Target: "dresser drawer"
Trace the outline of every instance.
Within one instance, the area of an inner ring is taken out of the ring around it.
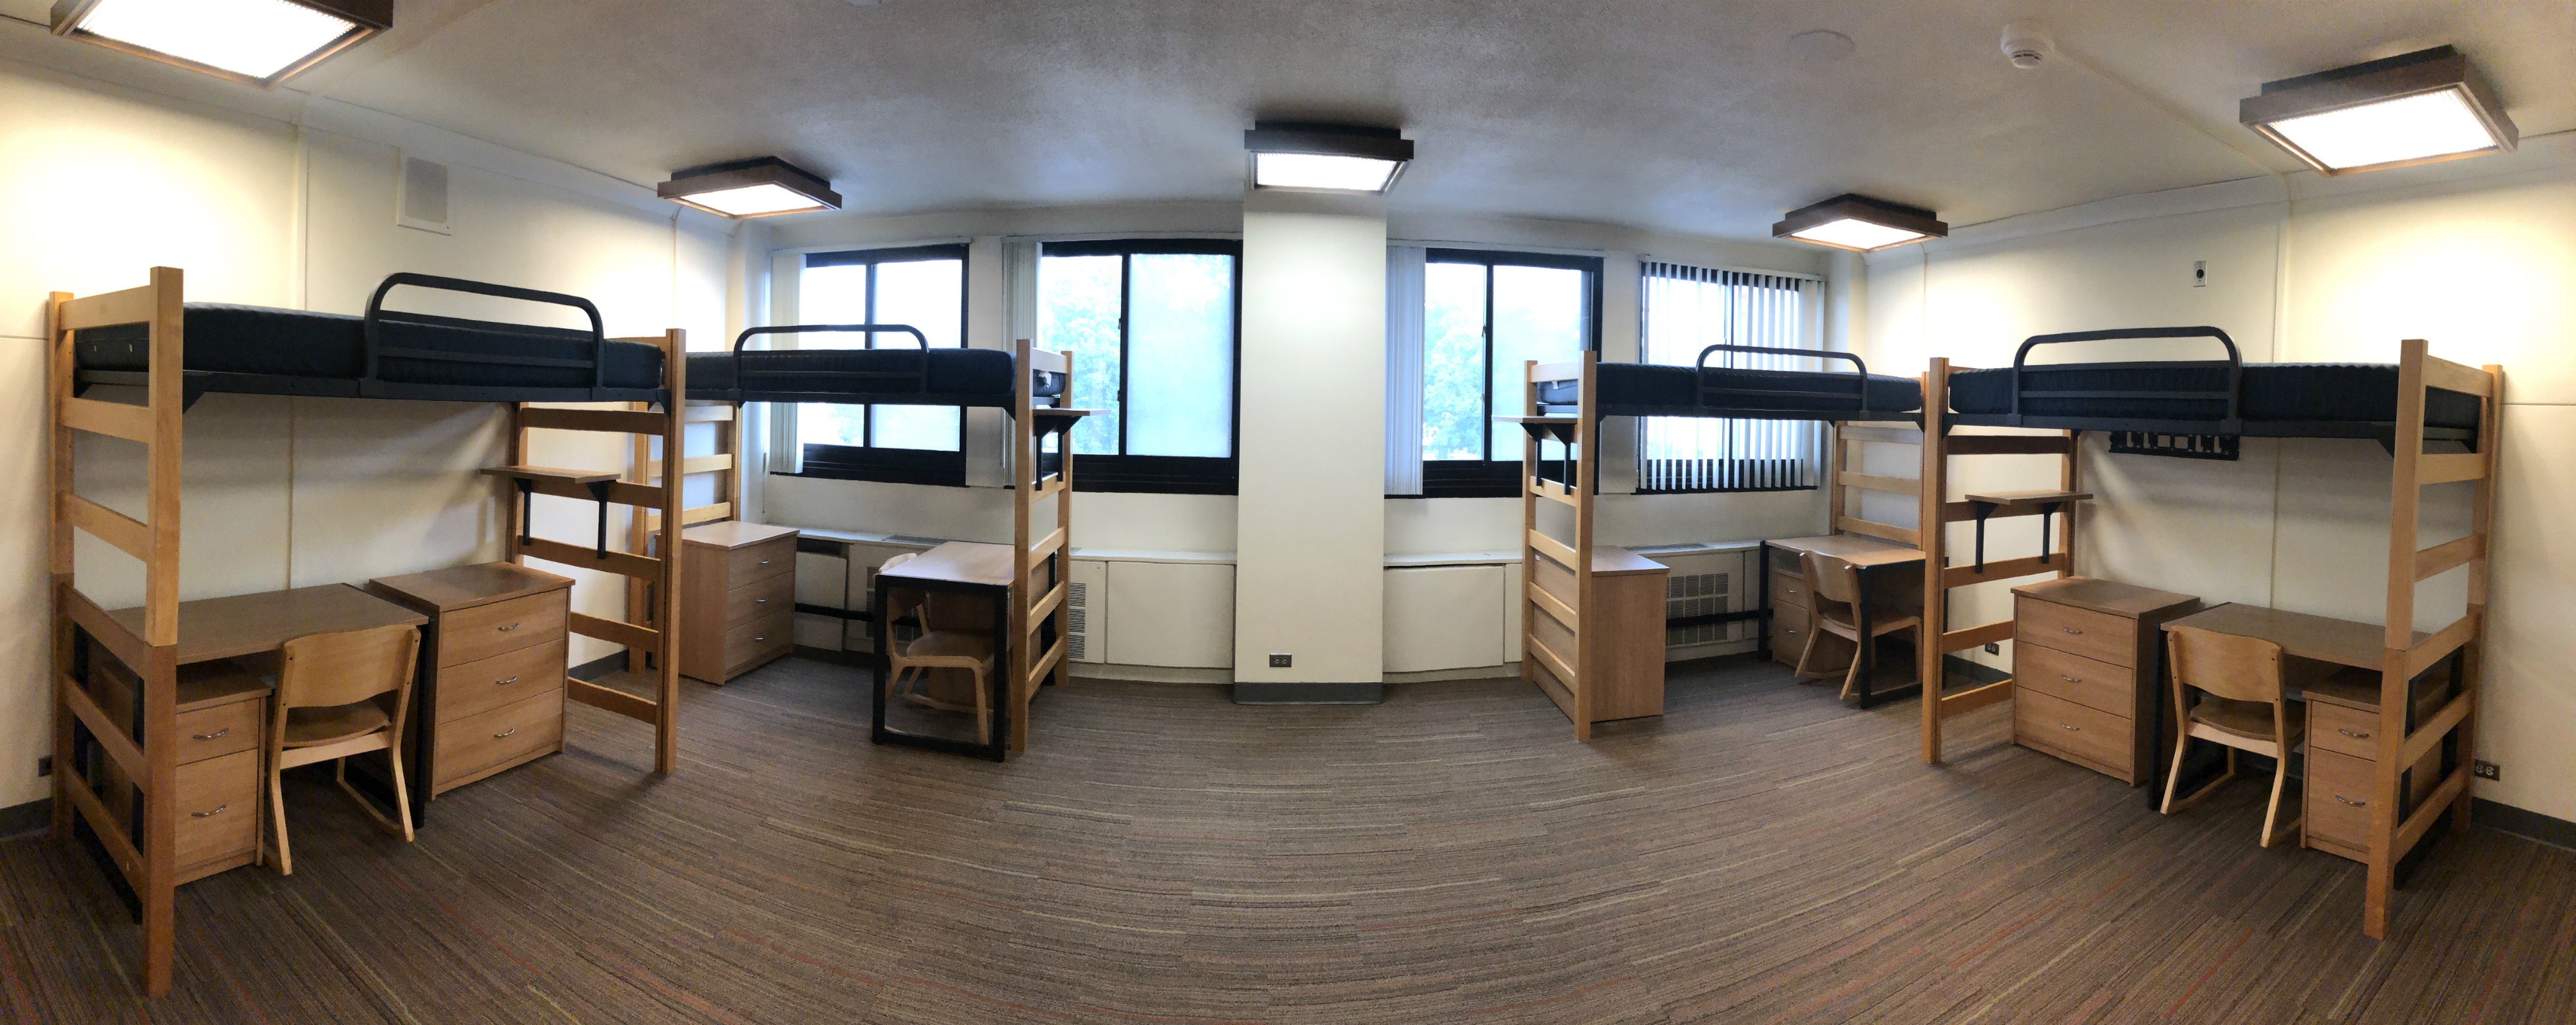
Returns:
[[[447,613],[439,619],[437,665],[444,667],[478,661],[506,652],[566,638],[569,590],[558,590]]]
[[[1770,600],[1774,606],[1785,604],[1793,604],[1812,607],[1813,601],[1802,575],[1798,573],[1774,569],[1770,578]]]
[[[2303,800],[2306,832],[2309,844],[2357,859],[2367,858],[2373,782],[2374,762],[2311,747],[2307,756]]]
[[[2044,646],[2118,666],[2135,666],[2138,625],[2137,621],[2027,597],[2016,597],[2016,644]]]
[[[795,564],[795,536],[786,536],[727,552],[725,590],[732,591],[761,580],[791,572]]]
[[[1771,621],[1771,646],[1775,660],[1792,665],[1796,664],[1808,643],[1813,627],[1812,614],[1808,606],[1801,604],[1775,604]]]
[[[2307,737],[2309,749],[2335,752],[2368,762],[2374,762],[2378,756],[2381,724],[2376,714],[2320,701],[2309,701],[2310,727]]]
[[[2017,647],[2014,683],[2019,690],[2038,692],[2124,718],[2135,718],[2137,693],[2132,669],[2034,644]]]
[[[439,669],[434,722],[443,724],[529,698],[547,690],[561,689],[565,678],[568,641],[560,638],[545,643],[512,651],[478,661]]]
[[[760,580],[726,593],[725,624],[728,629],[741,626],[781,611],[793,611],[796,577],[792,574],[781,574]]]
[[[177,716],[178,738],[177,763],[183,766],[208,759],[252,750],[258,747],[262,732],[261,712],[268,707],[266,701],[253,699],[185,712]]]
[[[724,664],[729,670],[785,652],[793,646],[793,614],[791,608],[726,632],[724,646]]]
[[[259,751],[245,750],[179,766],[175,790],[174,864],[180,877],[188,878],[191,869],[251,854],[257,846],[262,775]],[[245,702],[245,706],[257,708],[258,702]]]
[[[435,787],[559,747],[563,724],[563,693],[559,687],[480,714],[437,725]]]
[[[2134,720],[2070,702],[2041,692],[2023,689],[2015,691],[2015,739],[2022,744],[2134,783]]]

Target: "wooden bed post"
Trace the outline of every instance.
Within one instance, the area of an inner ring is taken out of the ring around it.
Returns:
[[[1947,564],[1945,518],[1948,434],[1945,422],[1949,361],[1942,357],[1932,357],[1922,378],[1922,429],[1918,508],[1918,546],[1924,554],[1922,626],[1917,646],[1919,679],[1921,683],[1921,758],[1927,764],[1939,764],[1942,753],[1941,721],[1944,673],[1944,637],[1947,627],[1944,597]]]
[[[1594,711],[1593,690],[1597,681],[1591,678],[1592,657],[1604,631],[1596,611],[1594,550],[1598,449],[1597,424],[1598,350],[1584,351],[1577,420],[1573,426],[1570,457],[1574,460],[1574,479],[1565,483],[1575,491],[1575,519],[1573,545],[1578,602],[1576,606],[1578,625],[1576,650],[1567,657],[1577,676],[1572,689],[1575,696],[1575,736],[1578,741],[1589,742]],[[1525,390],[1535,399],[1535,387],[1525,384]]]
[[[63,688],[73,684],[75,634],[69,609],[74,567],[73,526],[65,514],[66,497],[74,492],[74,433],[62,416],[72,392],[74,367],[73,334],[66,321],[65,306],[74,295],[56,291],[49,296],[48,372],[50,445],[49,558],[49,597],[52,607],[52,681],[54,719],[51,834],[58,841],[70,840],[74,811],[65,783],[73,766],[74,722]]]
[[[1015,342],[1016,381],[1011,448],[1013,482],[1013,583],[1009,591],[1008,700],[1012,709],[1008,737],[1009,750],[1026,750],[1029,705],[1045,682],[1069,679],[1072,450],[1069,425],[1057,421],[1041,431],[1036,419],[1042,410],[1059,421],[1071,415],[1074,355],[1035,349],[1026,338]],[[1034,505],[1049,496],[1055,499],[1054,527],[1045,537],[1035,537]],[[1053,402],[1040,406],[1034,394],[1038,374],[1058,373],[1064,382]],[[1056,473],[1047,475],[1040,462],[1042,437],[1049,432],[1058,434],[1059,458]],[[1041,651],[1035,642],[1043,625],[1053,622],[1054,642]]]
[[[1015,377],[1011,440],[1014,481],[1012,486],[1013,546],[1012,584],[1008,593],[1008,662],[1005,666],[1009,750],[1026,750],[1027,718],[1022,694],[1032,685],[1028,679],[1036,662],[1030,649],[1035,626],[1030,621],[1033,508],[1045,478],[1037,458],[1037,433],[1034,428],[1034,382],[1037,370],[1031,363],[1032,345],[1028,339],[1018,339],[1014,346]]]
[[[681,531],[685,528],[683,473],[687,400],[685,331],[674,327],[666,332],[663,343],[668,391],[664,406],[658,536],[659,578],[656,582],[652,623],[657,635],[659,666],[657,681],[656,773],[666,774],[677,770],[679,679],[679,635],[676,613],[681,591]]]
[[[1537,683],[1537,663],[1540,657],[1536,633],[1536,616],[1550,614],[1537,603],[1532,593],[1538,589],[1538,552],[1533,538],[1538,532],[1537,515],[1540,446],[1537,435],[1526,428],[1523,432],[1524,455],[1518,496],[1522,514],[1522,533],[1518,546],[1521,552],[1522,574],[1522,594],[1516,597],[1520,615],[1522,651],[1520,674],[1524,682]],[[1537,361],[1528,359],[1524,364],[1525,398],[1523,416],[1538,416],[1539,404],[1535,381]],[[1567,680],[1564,685],[1571,687],[1574,681]]]

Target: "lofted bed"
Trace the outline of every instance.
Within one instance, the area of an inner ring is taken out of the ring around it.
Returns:
[[[131,894],[143,932],[143,982],[152,995],[168,991],[172,971],[176,866],[177,717],[180,666],[204,654],[243,599],[179,602],[182,412],[210,392],[508,403],[512,411],[510,465],[483,471],[511,482],[517,501],[507,502],[511,561],[537,559],[622,575],[651,588],[658,622],[667,622],[677,563],[608,549],[607,505],[655,510],[676,524],[678,491],[618,480],[618,474],[524,465],[529,431],[543,429],[634,434],[663,440],[665,479],[677,470],[686,367],[681,331],[643,339],[607,339],[596,307],[578,297],[428,275],[395,274],[379,285],[362,317],[185,301],[183,272],[164,267],[139,288],[90,296],[52,294],[50,341],[53,647],[55,717],[53,831],[69,837],[78,825]],[[564,695],[653,724],[656,772],[676,768],[676,633],[574,613],[570,631],[653,653],[662,667],[653,699],[567,677]],[[75,436],[81,432],[119,438],[145,448],[145,516],[139,520],[82,497],[73,489]],[[567,307],[584,314],[588,329],[566,329],[405,313],[384,309],[388,294],[404,286]],[[110,613],[81,591],[73,573],[76,530],[132,556],[144,566],[144,605]],[[598,536],[578,545],[533,536],[528,514],[534,493],[599,503]],[[98,658],[123,666],[134,683],[130,729],[105,712],[84,684]],[[114,816],[79,768],[93,762],[138,792],[140,816]],[[338,628],[294,618],[298,590],[263,610],[283,635]],[[540,407],[561,402],[653,402],[661,412]],[[87,396],[101,386],[140,388],[140,404]]]
[[[1012,422],[1008,463],[1013,471],[1013,540],[1008,552],[1006,614],[997,617],[1003,670],[991,680],[987,704],[999,720],[983,744],[887,729],[884,711],[891,624],[875,616],[878,685],[872,700],[874,741],[1001,759],[1011,750],[1026,750],[1029,706],[1041,686],[1061,681],[1069,670],[1070,621],[1071,433],[1089,411],[1070,407],[1072,356],[1018,342],[1013,351],[930,347],[920,331],[910,325],[813,324],[751,328],[740,333],[730,351],[690,355],[690,403],[724,405],[730,415],[714,415],[726,450],[739,453],[740,405],[751,402],[939,406],[1004,409]],[[912,348],[770,350],[748,348],[758,338],[813,333],[910,334]],[[692,524],[736,515],[740,507],[738,473],[725,483],[736,490],[728,506],[691,511]],[[1052,527],[1040,534],[1038,504],[1055,498]],[[709,471],[734,469],[728,462],[702,464]]]
[[[2431,356],[2423,340],[2405,340],[2395,364],[2245,364],[2233,340],[2214,326],[2106,330],[2036,336],[2022,343],[2010,368],[1966,369],[1935,357],[1924,379],[1921,524],[1977,523],[1975,562],[1925,576],[1926,633],[1940,639],[1919,649],[1925,679],[1936,679],[1944,655],[2013,636],[2012,620],[1954,629],[1946,621],[1948,589],[2048,572],[2072,573],[2074,519],[2081,432],[2111,433],[2116,450],[2200,458],[2227,457],[2240,437],[2371,439],[2391,453],[2393,469],[2384,638],[2377,674],[2376,768],[2370,791],[2364,932],[2384,937],[2396,869],[2447,812],[2456,830],[2468,826],[2471,741],[2487,596],[2487,560],[2502,379],[2500,367],[2473,368]],[[2057,454],[2064,460],[2060,490],[1948,499],[1950,457],[1981,454]],[[2047,346],[2094,342],[2192,339],[2217,341],[2226,359],[2031,364],[2032,353]],[[2044,509],[2069,513],[2056,547],[2041,556],[1988,563],[1983,554],[1983,520],[1995,515],[2040,513]],[[2468,536],[2423,550],[2415,547],[2423,486],[2471,481],[2471,527]],[[2466,615],[2430,635],[2414,632],[2416,584],[2464,565],[2469,568]],[[1926,699],[1921,718],[1923,759],[1941,760],[1943,720],[2014,696],[2008,679]],[[2414,681],[2435,669],[2448,669],[2451,696],[2434,711],[2414,700]],[[1949,558],[1944,530],[1924,531],[1924,550],[1934,566]],[[2440,752],[2439,784],[2408,779],[2418,761]],[[2038,429],[2048,434],[1964,433],[1956,427]],[[2427,445],[2463,445],[2465,452],[2426,452]]]
[[[1633,556],[1621,549],[1595,547],[1601,418],[1612,416],[1690,417],[1813,421],[1834,425],[1826,483],[1831,531],[1915,546],[1915,530],[1863,518],[1848,491],[1880,491],[1912,496],[1911,481],[1855,472],[1849,446],[1867,443],[1915,444],[1920,439],[1912,421],[1921,405],[1921,381],[1869,373],[1861,358],[1845,352],[1716,344],[1703,349],[1692,367],[1600,362],[1596,352],[1571,361],[1525,364],[1525,415],[1502,418],[1520,424],[1526,433],[1522,495],[1522,673],[1572,719],[1577,740],[1589,740],[1593,723],[1618,717],[1619,704],[1603,692],[1598,648],[1609,643],[1611,623],[1599,605],[1596,574]],[[1849,362],[1851,371],[1807,371],[1710,366],[1711,356],[1723,352]],[[1540,527],[1541,501],[1571,508],[1571,541],[1560,540]],[[1754,610],[1729,614],[1732,619],[1759,621],[1770,614],[1767,594]],[[1543,441],[1559,442],[1562,458],[1542,461]],[[1859,645],[1864,672],[1874,667],[1874,645]],[[1767,564],[1757,578],[1769,585]],[[1650,655],[1660,663],[1660,643]]]

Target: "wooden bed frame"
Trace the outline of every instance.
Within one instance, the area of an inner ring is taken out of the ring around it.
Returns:
[[[2392,429],[2393,467],[2377,762],[2373,779],[2363,929],[2372,938],[2385,937],[2396,867],[2447,813],[2455,832],[2470,824],[2472,746],[2489,586],[2488,556],[2503,379],[2500,365],[2476,368],[2430,356],[2425,340],[2401,342],[2396,416]],[[1959,522],[1974,516],[1967,502],[1946,502],[1949,456],[2006,453],[2059,453],[2063,489],[2076,490],[2079,447],[2071,430],[2042,435],[1953,435],[1944,428],[1950,367],[1946,359],[1934,358],[1925,379],[1923,524]],[[2012,636],[2012,621],[1949,631],[1941,616],[1947,588],[2056,569],[2061,576],[2074,573],[2074,517],[2069,516],[2054,568],[2026,559],[1991,562],[1982,576],[1956,567],[1925,578],[1925,632],[1942,639],[1921,649],[1924,679],[1935,679],[1943,655]],[[2424,450],[2426,392],[2431,387],[2479,397],[2481,408],[2475,452],[2428,454]],[[2423,486],[2473,481],[2469,535],[2429,548],[2415,548]],[[2418,643],[2414,639],[2415,588],[2420,582],[2465,565],[2469,570],[2465,615]],[[1922,716],[1923,758],[1928,764],[1940,761],[1942,719],[2010,698],[2013,684],[2008,680],[1925,701]],[[2401,774],[2456,732],[2460,763],[2406,819],[2398,819]],[[2460,658],[2460,690],[2446,706],[2410,729],[2410,680],[2456,652]],[[1926,530],[1923,543],[1930,565],[1944,558],[1944,531]]]
[[[1014,568],[1009,614],[1013,638],[1007,670],[1013,707],[1008,734],[1009,750],[1026,750],[1028,707],[1041,685],[1065,679],[1070,640],[1070,528],[1072,523],[1070,430],[1088,410],[1071,408],[1072,354],[1035,348],[1028,339],[1015,342],[1015,379],[1009,461],[1016,476],[1012,489]],[[723,473],[718,489],[721,501],[688,509],[682,516],[687,526],[739,517],[743,504],[740,433],[744,418],[739,402],[690,403],[688,421],[716,423],[717,453],[684,460],[682,474]],[[1035,374],[1041,371],[1062,374],[1066,384],[1055,397],[1042,406],[1035,397]],[[1054,473],[1040,473],[1038,455],[1044,435],[1058,435],[1060,455]],[[1057,496],[1053,528],[1040,537],[1036,503]],[[1051,620],[1056,643],[1036,652],[1032,639]],[[635,457],[640,466],[647,460],[646,441],[639,439]]]
[[[157,997],[171,988],[174,949],[175,839],[172,828],[145,829],[139,842],[77,774],[73,725],[110,722],[72,674],[82,636],[138,674],[145,690],[140,741],[96,744],[142,794],[148,823],[175,818],[176,734],[184,339],[184,274],[176,268],[154,267],[145,286],[92,296],[52,293],[50,326],[51,490],[50,574],[53,603],[54,755],[52,827],[55,837],[69,839],[76,814],[92,830],[141,904],[144,990]],[[681,331],[639,340],[664,348],[666,382],[674,399],[665,413],[550,408],[513,404],[510,466],[484,472],[525,482],[533,492],[659,509],[677,519],[677,490],[610,481],[596,495],[586,483],[598,475],[520,465],[530,429],[560,429],[661,436],[667,453],[678,453],[686,365]],[[572,613],[571,631],[657,652],[665,669],[654,701],[567,679],[567,695],[656,725],[656,772],[676,766],[676,633]],[[74,396],[76,330],[138,323],[148,325],[147,402],[138,406]],[[73,489],[74,436],[80,431],[120,438],[145,446],[147,515],[138,521],[81,497]],[[74,530],[85,532],[144,563],[146,584],[140,631],[128,628],[80,591],[74,578]],[[616,573],[652,583],[662,610],[676,591],[677,562],[540,539],[521,545],[521,502],[508,500],[512,560],[530,557]]]
[[[1588,742],[1594,722],[1586,650],[1606,634],[1606,625],[1582,614],[1594,605],[1594,569],[1590,555],[1595,534],[1600,448],[1597,352],[1586,352],[1580,360],[1545,363],[1525,361],[1524,415],[1498,418],[1522,425],[1525,435],[1521,499],[1522,515],[1521,676],[1546,693],[1573,722],[1575,739]],[[1870,475],[1851,471],[1848,446],[1864,443],[1920,444],[1920,433],[1912,425],[1896,421],[1855,423],[1815,417],[1836,427],[1828,447],[1827,476],[1830,534],[1852,533],[1919,547],[1914,529],[1863,519],[1846,499],[1847,490],[1877,491],[1911,496],[1919,493],[1912,479]],[[1577,415],[1543,415],[1538,383],[1577,380]],[[1539,528],[1540,500],[1566,505],[1574,511],[1573,543],[1563,543]],[[1540,559],[1572,571],[1576,601],[1567,603],[1537,584]],[[1538,638],[1536,617],[1544,615],[1562,625],[1576,637],[1577,652],[1555,652]],[[1539,456],[1542,438],[1562,442],[1568,459],[1558,461],[1562,479],[1549,479]]]

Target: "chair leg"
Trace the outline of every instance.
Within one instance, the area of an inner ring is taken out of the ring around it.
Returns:
[[[2171,814],[2174,809],[2175,793],[2190,738],[2186,734],[2178,738],[2172,765],[2168,773],[2168,782],[2164,798],[2159,810],[2161,814]]]
[[[1818,640],[1819,632],[1811,625],[1809,635],[1793,668],[1793,675],[1803,683],[1810,683],[1818,679],[1808,667]]]
[[[384,829],[392,833],[405,836],[406,842],[411,839],[405,826],[387,817],[375,807],[374,803],[356,790],[347,782],[346,771],[349,757],[345,756],[334,760],[335,782],[360,810]],[[400,811],[407,819],[407,806]]]
[[[2262,829],[2259,846],[2267,848],[2278,838],[2275,834],[2275,823],[2278,818],[2286,781],[2286,769],[2287,755],[2285,753],[2276,759],[2276,773],[2265,820]],[[2303,831],[2304,823],[2297,817],[2284,828],[2295,827]]]
[[[273,758],[269,772],[268,788],[277,852],[277,867],[280,875],[292,875],[288,832],[282,802],[282,774]]]
[[[975,694],[975,712],[979,745],[991,745],[992,719],[989,692],[991,679],[982,669],[973,670],[973,687]]]
[[[1855,650],[1844,675],[1843,685],[1838,696],[1838,700],[1850,700],[1856,692],[1858,679],[1863,667],[1866,663],[1862,646],[1873,643],[1868,638],[1855,643]]]
[[[415,841],[414,825],[409,812],[407,785],[403,768],[400,748],[398,744],[387,751],[389,759],[398,815],[404,840],[408,843]]]

